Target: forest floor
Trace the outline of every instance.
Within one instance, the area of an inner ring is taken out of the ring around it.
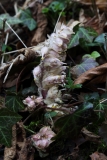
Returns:
[[[107,0],[102,0],[39,0],[9,0],[11,1],[1,0],[0,3],[0,160],[69,160],[107,160]]]

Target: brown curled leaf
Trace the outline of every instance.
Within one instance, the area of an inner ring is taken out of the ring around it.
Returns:
[[[83,24],[84,24],[85,27],[90,27],[94,29],[98,34],[101,34],[103,31],[104,26],[106,22],[105,14],[103,12],[100,16],[100,13],[98,17],[96,16],[92,17],[88,17],[84,14],[84,10],[81,9],[80,13],[79,14],[79,21]]]
[[[104,76],[107,72],[107,63],[104,64],[89,70],[79,76],[74,82],[74,84],[82,84],[88,81],[98,77],[99,76]],[[103,83],[105,81],[104,77],[103,79]],[[95,80],[94,83],[96,82]],[[98,80],[97,78],[96,80]],[[98,81],[97,82],[98,84]]]
[[[84,126],[81,131],[85,137],[86,140],[96,142],[98,143],[99,141],[100,143],[99,139],[100,141],[100,136],[97,135],[92,132],[88,131]]]

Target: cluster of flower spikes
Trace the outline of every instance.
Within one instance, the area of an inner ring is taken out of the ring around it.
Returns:
[[[66,76],[65,72],[66,68],[64,65],[63,61],[65,61],[66,56],[67,44],[68,44],[72,34],[73,34],[72,26],[71,28],[66,26],[67,25],[62,24],[60,28],[61,29],[56,29],[56,32],[51,34],[48,39],[49,40],[45,41],[44,46],[41,47],[39,51],[38,51],[41,56],[42,57],[41,62],[38,66],[34,68],[33,72],[34,80],[36,84],[38,87],[39,96],[43,98],[44,99],[44,103],[46,104],[48,108],[60,108],[61,106],[62,105],[58,105],[62,103],[61,96],[61,91],[58,89],[59,85],[63,85],[65,81]]]

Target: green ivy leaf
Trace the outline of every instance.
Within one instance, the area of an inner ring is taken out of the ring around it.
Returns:
[[[37,93],[37,89],[36,85],[33,85],[27,88],[24,88],[22,91],[22,95],[24,96],[31,95]]]
[[[2,52],[5,52],[7,48],[8,52],[9,51],[13,50],[12,49],[10,46],[6,45],[3,43],[2,48]]]
[[[23,22],[19,19],[20,18],[10,16],[10,15],[6,13],[7,14],[1,14],[0,17],[0,29],[3,29],[3,20],[5,20],[11,25],[15,25]],[[8,27],[6,24],[6,29]]]
[[[82,86],[82,84],[77,84],[75,85],[73,80],[69,77],[65,78],[67,79],[67,85],[66,83],[65,87],[73,90],[74,89],[83,87]]]
[[[8,90],[5,100],[5,104],[7,108],[8,106],[8,109],[14,112],[18,112],[20,110],[24,109],[24,105],[18,93],[17,95],[15,92],[9,92]]]
[[[99,57],[100,57],[100,56],[99,52],[95,51],[94,51],[90,54],[86,54],[82,57],[85,58],[91,58],[95,59]]]
[[[73,35],[72,36],[70,42],[68,46],[68,48],[71,48],[78,45],[79,43],[80,38],[82,38],[86,41],[90,43],[92,43],[94,36],[97,35],[95,31],[93,30],[92,32],[92,30],[88,28],[81,27],[77,26],[79,27],[76,26],[75,25],[74,30],[75,34]],[[77,29],[75,32],[75,26]]]
[[[49,12],[49,8],[46,7],[42,9],[42,13],[44,13],[45,14]]]
[[[36,28],[37,24],[36,22],[32,17],[31,11],[28,9],[24,10],[22,10],[20,16],[20,20],[21,18],[22,23],[28,27],[30,31],[34,30]]]
[[[105,36],[107,33],[103,33],[101,34],[97,37],[95,38],[94,42],[96,42],[100,44],[100,46],[103,44],[105,51],[106,49]]]
[[[84,107],[80,108],[72,114],[71,115],[67,115],[59,119],[55,122],[55,127],[58,131],[59,129],[59,131],[55,138],[58,139],[62,138],[66,138],[70,136],[70,137],[75,138],[78,136],[82,128],[82,127],[87,125],[87,123],[92,122],[92,120],[94,121],[95,120],[97,116],[92,109],[89,109],[89,105],[87,109],[87,106],[82,106]]]
[[[91,54],[91,57],[95,59],[99,57],[100,57],[100,55],[97,51],[93,51]]]
[[[62,11],[65,7],[65,3],[57,2],[59,1],[55,1],[53,2],[49,5],[49,9],[50,9],[54,12]]]
[[[82,63],[71,68],[71,72],[74,77],[76,78],[82,74],[83,73],[89,70],[90,69],[94,68],[94,67],[98,66],[98,63],[94,60],[96,59],[84,57],[82,59]]]
[[[5,146],[9,147],[11,146],[12,134],[12,126],[21,119],[21,116],[16,113],[15,113],[11,111],[6,108],[2,108],[4,109],[0,109],[0,144],[4,144]]]

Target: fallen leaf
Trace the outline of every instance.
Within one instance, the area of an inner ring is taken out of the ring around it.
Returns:
[[[79,15],[79,21],[83,24],[84,24],[85,27],[90,27],[94,29],[98,34],[101,34],[103,31],[103,29],[105,25],[106,21],[105,14],[103,13],[104,14],[99,14],[98,12],[98,16],[90,17],[89,16],[89,15],[84,14],[84,10],[82,9],[81,8]]]
[[[46,32],[47,28],[47,25],[48,23],[46,15],[42,13],[42,8],[43,10],[44,6],[48,6],[51,2],[53,0],[48,0],[48,1],[43,4],[45,5],[39,4],[41,3],[36,3],[37,11],[37,28],[32,39],[31,43],[32,45],[36,45],[41,42],[42,42],[46,39],[47,31]]]
[[[102,76],[103,75],[104,76],[106,73],[107,69],[107,63],[104,64],[89,70],[82,74],[76,79],[75,78],[74,84],[82,84],[90,80],[99,76]],[[104,79],[104,77],[103,78],[103,82],[107,79]],[[99,83],[99,81],[96,81],[96,83]]]
[[[93,133],[89,131],[85,128],[82,128],[81,132],[82,132],[86,139],[87,140],[97,142],[99,142],[100,136],[96,135]]]
[[[105,0],[96,0],[95,2],[98,8],[104,10],[106,5],[107,5],[107,1]],[[86,5],[92,5],[92,1],[90,0],[81,0],[83,1],[79,0],[74,0],[76,1]]]
[[[96,59],[90,58],[82,58],[82,63],[71,68],[71,71],[70,71],[73,76],[73,78],[79,77],[80,75],[88,70],[90,70],[90,69],[95,67],[99,65],[98,64],[95,60]]]

